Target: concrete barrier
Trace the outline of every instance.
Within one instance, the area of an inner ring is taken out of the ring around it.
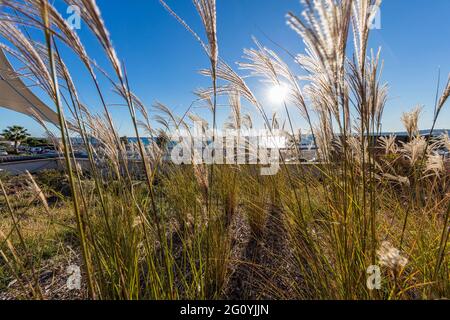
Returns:
[[[3,171],[13,175],[17,175],[22,174],[28,171],[31,173],[35,173],[46,170],[65,170],[65,162],[64,158],[54,158],[52,159],[39,159],[0,163],[0,171]],[[311,174],[318,177],[322,175],[319,168],[325,164],[315,163],[296,163],[290,162],[287,163],[288,167],[300,164],[305,171],[300,172]],[[134,177],[143,177],[144,173],[144,167],[142,162],[137,160],[130,160],[128,163],[128,171],[133,174]],[[77,159],[76,162],[83,172],[87,173],[91,170],[90,164],[88,159]],[[109,171],[109,167],[103,167],[100,163],[97,167],[102,175],[103,174],[108,175]],[[280,169],[284,166],[280,164]]]
[[[45,170],[50,170],[61,169],[61,161],[57,157],[53,159],[48,159],[28,160],[12,162],[8,162],[0,163],[0,171],[6,172],[10,174],[16,175],[24,173],[27,171],[34,173]]]

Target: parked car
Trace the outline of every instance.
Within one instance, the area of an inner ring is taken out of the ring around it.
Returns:
[[[9,155],[8,152],[4,151],[5,150],[0,150],[0,156],[8,156]]]
[[[45,155],[58,155],[58,152],[54,150],[46,149],[44,149],[42,153]]]
[[[31,149],[30,147],[30,152],[35,154],[42,153],[43,149],[40,147],[32,147]]]

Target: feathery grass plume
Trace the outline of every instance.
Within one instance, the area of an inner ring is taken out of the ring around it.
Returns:
[[[36,80],[38,85],[44,89],[47,94],[49,94],[50,98],[54,99],[54,92],[51,85],[51,77],[47,65],[43,59],[43,58],[33,42],[29,40],[16,25],[8,21],[0,21],[0,35],[13,45],[17,50],[9,49],[3,43],[2,48],[20,60],[34,77]]]
[[[110,129],[103,117],[94,115],[86,114],[86,122],[85,124],[89,131],[90,136],[96,139],[98,146],[98,151],[100,151],[104,159],[107,159],[114,169],[117,178],[120,176],[120,169],[121,165],[120,158],[119,149],[116,143],[115,135]]]
[[[305,94],[312,103],[313,107],[320,118],[333,116],[342,134],[347,134],[350,126],[349,121],[350,112],[349,107],[348,87],[345,77],[345,57],[352,15],[351,0],[333,1],[335,0],[320,1],[302,0],[304,7],[301,18],[291,12],[287,13],[287,22],[290,27],[299,34],[306,47],[306,54],[297,55],[296,61],[308,74],[301,78],[309,83],[304,90]],[[319,119],[321,122],[332,124],[332,120]],[[317,131],[313,131],[315,135],[319,135]]]
[[[213,99],[212,105],[213,111],[213,121],[212,128],[213,132],[212,137],[213,144],[216,144],[217,114],[217,103],[218,93],[217,89],[218,85],[217,70],[219,55],[217,32],[216,0],[193,0],[194,4],[201,19],[206,32],[209,45],[208,55],[211,63],[211,75],[213,91],[212,93]],[[211,167],[210,179],[208,188],[205,188],[209,198],[207,200],[208,214],[208,218],[210,218],[210,203],[212,199],[209,189],[214,187],[214,161]],[[209,236],[208,239],[208,248],[207,253],[209,256]],[[213,152],[213,157],[215,157],[215,152]],[[207,270],[208,272],[208,265]]]
[[[168,119],[169,119],[169,122],[167,122],[167,128],[174,127],[178,130],[181,119],[176,115],[172,112],[170,108],[162,103],[157,101],[153,105],[153,109],[157,112],[159,112]]]
[[[425,151],[426,153],[428,143],[427,142],[426,138],[425,138],[421,136],[417,136],[412,138],[412,140],[406,143],[402,143],[402,146],[400,151],[405,157],[408,160],[411,167],[414,167],[418,162],[420,160],[425,156]]]
[[[67,20],[63,18],[53,5],[49,4],[48,9],[49,28],[51,29],[51,33],[57,38],[63,41],[68,47],[72,49],[83,62],[95,79],[95,75],[91,63],[91,61],[80,39],[74,29],[69,25]],[[44,26],[40,11],[40,0],[28,0],[24,1],[20,0],[2,0],[1,6],[11,9],[15,14],[8,13],[7,10],[3,11],[3,15],[8,19],[22,26],[40,29],[44,28]]]
[[[272,83],[278,80],[290,86],[289,102],[311,113],[321,163],[311,163],[298,168],[311,168],[318,173],[293,174],[293,180],[289,175],[293,164],[272,177],[260,177],[253,166],[219,166],[213,189],[207,167],[196,161],[199,155],[193,154],[193,167],[158,163],[164,170],[151,169],[151,190],[134,175],[127,180],[123,171],[136,162],[120,156],[139,151],[151,166],[160,156],[160,149],[142,151],[139,145],[119,143],[115,136],[117,132],[108,123],[107,114],[96,115],[80,102],[75,84],[57,49],[56,40],[84,55],[75,33],[69,32],[53,6],[47,3],[47,18],[41,16],[41,0],[1,0],[0,5],[0,23],[18,29],[3,31],[20,45],[0,44],[7,54],[17,57],[24,66],[14,75],[37,82],[31,68],[46,82],[44,72],[50,73],[49,92],[62,94],[61,98],[75,117],[91,161],[92,175],[77,177],[76,195],[83,212],[83,224],[93,269],[95,292],[103,299],[183,299],[229,298],[223,285],[232,278],[226,273],[235,267],[234,233],[239,239],[254,236],[266,247],[266,235],[272,243],[271,223],[287,227],[287,234],[275,232],[275,260],[283,265],[282,269],[265,265],[267,255],[239,262],[239,270],[250,265],[253,282],[264,287],[256,293],[261,296],[270,291],[273,296],[315,299],[371,299],[448,296],[447,250],[448,246],[448,175],[441,171],[443,163],[432,153],[441,148],[450,147],[448,135],[436,140],[427,151],[425,139],[413,136],[410,142],[397,146],[393,136],[378,139],[386,155],[379,155],[373,137],[381,126],[381,115],[386,102],[387,86],[380,83],[382,64],[379,51],[367,58],[371,6],[380,2],[369,0],[304,0],[306,11],[300,21],[290,16],[293,28],[305,35],[306,53],[296,58],[306,75],[297,77],[273,51],[257,43],[256,48],[246,51],[246,65],[254,76],[261,76]],[[230,117],[227,127],[252,129],[254,120],[243,108],[248,100],[262,115],[267,128],[285,127],[281,119],[266,117],[263,108],[242,78],[216,54],[217,76],[224,84],[196,91],[198,98],[181,118],[170,107],[159,103],[151,110],[153,121],[161,125],[162,141],[173,130],[184,130],[192,136],[190,120],[202,123],[205,132],[210,124],[191,111],[193,105],[215,110],[214,95],[221,95],[229,99]],[[13,269],[9,276],[19,269],[19,278],[32,285],[22,292],[30,292],[33,286],[26,258],[33,257],[34,251],[23,253],[8,221],[9,217],[0,221],[0,256]],[[80,58],[101,73],[113,84],[114,91],[126,100],[134,121],[150,135],[155,134],[145,105],[130,89],[124,68],[120,81],[111,77],[87,56]],[[396,272],[408,266],[408,283],[397,295],[398,283],[384,282],[385,290],[369,291],[361,277],[365,275],[367,266],[376,264],[377,252],[380,263]],[[85,19],[92,28],[105,29],[94,1],[75,0],[66,2],[80,5]],[[216,23],[215,10],[206,1],[194,0],[206,30]],[[26,32],[29,27],[45,30],[55,49],[52,55]],[[403,225],[399,251],[387,242],[380,245],[377,239],[387,234],[396,239]],[[208,56],[216,50],[209,45],[218,37],[207,31],[208,43],[198,38]],[[353,26],[353,59],[346,58],[349,25]],[[288,288],[278,288],[278,281],[265,273],[273,270],[288,281]],[[284,272],[285,258],[287,267],[293,264],[290,257],[284,257],[284,246],[293,254],[295,276]],[[250,294],[253,289],[239,286],[239,297]],[[147,219],[152,209],[161,223],[155,224]],[[413,170],[398,159],[404,155],[414,166]],[[213,204],[210,216],[205,209],[209,196]],[[97,30],[98,38],[110,37],[106,30]],[[213,78],[213,70],[209,68],[201,73]],[[251,143],[246,149],[252,153],[256,146]],[[8,247],[16,248],[16,260]],[[61,150],[73,152],[69,144]],[[153,192],[156,211],[150,200]],[[400,249],[411,257],[408,262]],[[36,49],[34,53],[27,50],[30,45]],[[276,206],[280,211],[267,210]],[[67,129],[61,133],[69,137]],[[418,166],[420,159],[426,166]]]
[[[381,83],[381,79],[383,64],[380,60],[381,52],[380,48],[375,56],[372,50],[371,52],[371,56],[363,70],[359,68],[356,62],[349,62],[350,75],[348,76],[348,80],[352,89],[355,101],[355,106],[360,119],[359,130],[365,134],[370,135],[374,131],[379,132],[381,128],[381,121],[384,109],[387,101],[388,85]]]
[[[229,129],[239,130],[242,128],[243,118],[242,112],[241,97],[238,91],[233,91],[228,94],[229,99],[229,103],[231,111],[231,113],[228,119],[228,122],[225,123],[225,127]]]
[[[401,252],[390,243],[384,240],[381,245],[377,252],[378,257],[381,265],[387,267],[393,271],[398,272],[402,270],[408,263],[408,259],[401,254]]]
[[[267,48],[262,46],[260,42],[255,38],[253,38],[253,41],[257,47],[257,49],[244,49],[244,58],[249,62],[242,62],[238,63],[241,69],[246,70],[250,70],[252,76],[263,77],[274,85],[280,83],[281,77],[285,78],[289,78],[291,73],[288,68],[275,53],[271,50]]]
[[[437,106],[435,117],[437,117],[440,113],[446,102],[450,96],[450,74],[445,88],[443,92],[441,98],[440,96],[439,102]]]
[[[247,85],[243,78],[236,73],[227,63],[220,59],[217,68],[217,77],[227,82],[228,84],[224,86],[218,88],[219,93],[221,92],[225,93],[232,92],[237,90],[242,96],[252,104],[260,109],[260,106],[256,97]],[[211,70],[201,70],[200,73],[206,76],[211,76]]]
[[[48,28],[53,36],[59,39],[76,53],[77,55],[83,62],[90,74],[94,82],[102,102],[103,107],[107,115],[110,128],[114,131],[114,125],[110,116],[96,76],[92,66],[93,63],[89,57],[84,47],[74,29],[70,27],[66,19],[62,17],[52,4],[47,4],[47,18],[48,26],[45,25],[41,14],[41,0],[29,0],[25,1],[11,0],[5,0],[0,4],[12,10],[15,14],[10,14],[6,11],[0,11],[0,14],[4,13],[7,19],[14,21],[25,28],[30,27],[40,29]],[[51,89],[51,86],[45,88],[47,91]],[[57,62],[62,60],[57,58]]]
[[[195,6],[204,26],[206,32],[209,45],[209,56],[211,60],[212,68],[215,69],[217,65],[219,52],[218,52],[217,29],[216,3],[216,0],[193,0]]]
[[[331,122],[329,117],[325,116],[321,116],[320,123],[315,127],[316,139],[317,150],[319,159],[323,161],[328,161],[331,159],[333,150],[332,142],[334,141],[334,134],[332,128]]]
[[[367,48],[369,36],[371,25],[381,5],[382,0],[354,0],[352,4],[353,13],[352,18],[352,22],[354,37],[354,42],[355,52],[357,64],[360,68],[364,68],[366,57]]]
[[[357,136],[350,136],[347,141],[348,146],[354,162],[360,166],[357,167],[361,167],[361,166],[365,160],[369,158],[369,142],[362,136],[364,135],[361,135]]]
[[[310,114],[306,104],[304,95],[296,77],[285,62],[273,51],[267,48],[262,46],[256,38],[252,38],[258,49],[244,49],[244,58],[249,62],[242,62],[238,63],[241,69],[250,70],[252,76],[262,77],[274,86],[286,85],[289,90],[289,100],[293,102],[300,112],[301,116],[307,121],[311,131],[314,136]],[[290,121],[290,116],[286,106],[286,112]]]
[[[348,31],[350,26],[351,12],[351,5],[353,1],[345,0],[340,1],[328,0],[324,1],[310,0],[301,0],[305,8],[302,14],[304,21],[291,12],[287,14],[287,22],[290,27],[300,35],[306,46],[306,50],[310,56],[315,58],[319,68],[323,71],[329,70],[330,71],[323,74],[332,75],[335,81],[341,76],[344,70],[345,54],[345,49],[347,45]]]
[[[438,178],[441,178],[443,174],[444,174],[446,169],[444,160],[443,156],[442,156],[438,154],[428,154],[427,159],[425,170],[424,174],[429,174],[428,176],[426,175],[423,177],[434,176]]]
[[[217,71],[219,56],[219,51],[217,35],[217,23],[216,4],[216,0],[193,0],[193,3],[200,17],[207,36],[208,46],[201,39],[189,26],[186,22],[179,17],[163,0],[159,1],[166,9],[173,16],[198,40],[203,48],[206,52],[210,60],[211,67],[212,91],[213,100],[212,104],[213,118],[213,132],[212,139],[214,145],[216,138],[217,116],[217,106],[218,88],[217,79],[218,81]],[[214,163],[211,167],[210,182],[210,186],[213,187],[214,179]]]
[[[236,92],[238,93],[255,107],[261,116],[266,127],[269,128],[271,127],[269,118],[267,114],[262,106],[243,78],[236,73],[227,63],[220,59],[217,68],[217,78],[221,79],[227,82],[227,84],[217,88],[218,94],[223,93],[228,95]],[[200,73],[206,76],[210,76],[212,75],[210,70],[201,70]],[[250,117],[246,117],[246,121],[249,125],[253,126],[253,121],[247,121],[251,120]],[[208,90],[204,90],[203,95],[207,94]],[[215,90],[210,89],[209,92],[213,92]]]
[[[275,111],[272,115],[271,120],[272,118],[271,124],[271,128],[272,130],[276,130],[280,129],[280,124],[277,113]]]
[[[391,154],[397,154],[398,150],[398,146],[396,142],[397,141],[397,137],[396,136],[391,134],[389,137],[387,137],[385,136],[378,139],[379,141],[380,147],[383,148],[386,155]]]
[[[81,15],[83,20],[91,30],[97,38],[99,42],[102,46],[111,62],[114,69],[119,78],[123,77],[122,67],[112,43],[109,32],[106,27],[100,11],[95,0],[63,0],[69,5],[77,6],[80,10]]]
[[[144,169],[147,180],[148,188],[152,190],[153,186],[151,169],[149,165],[148,160],[140,135],[134,100],[131,93],[127,76],[123,69],[113,45],[109,34],[95,0],[65,0],[66,4],[77,6],[80,10],[83,20],[94,34],[105,51],[116,74],[119,80],[129,112],[132,122],[135,134],[138,140],[139,152],[144,165]],[[114,133],[117,145],[120,145],[120,140],[116,131],[115,131],[113,122],[105,102],[94,73],[90,70],[91,75],[94,81],[101,99],[110,128]],[[120,149],[120,161],[125,162],[126,157]],[[156,207],[153,206],[154,215],[156,220]],[[154,205],[153,192],[151,192],[152,202]],[[130,177],[126,169],[128,179]]]
[[[186,116],[195,123],[197,123],[201,125],[202,134],[203,133],[204,133],[208,130],[209,124],[205,119],[194,113],[191,112]]]
[[[401,120],[407,132],[411,140],[419,135],[419,126],[418,124],[419,118],[423,108],[421,106],[417,106],[415,109],[409,112],[406,112],[402,114]]]
[[[80,10],[81,15],[84,21],[97,38],[107,55],[116,74],[120,81],[121,89],[120,91],[124,97],[127,103],[137,137],[139,138],[139,134],[137,126],[137,122],[135,112],[135,107],[131,92],[130,93],[128,82],[122,69],[122,67],[112,43],[109,32],[106,27],[98,7],[95,0],[65,0],[67,4],[77,6]],[[114,130],[110,116],[102,97],[103,104],[109,120],[112,130]],[[145,159],[145,155],[142,150],[143,148],[139,140],[140,149],[143,160]],[[118,138],[116,134],[116,141]],[[150,173],[147,172],[148,177]],[[146,166],[146,172],[148,169]]]
[[[252,76],[263,77],[274,85],[279,85],[284,79],[289,88],[291,99],[297,105],[305,119],[308,118],[308,112],[302,91],[296,77],[285,62],[273,51],[261,45],[261,44],[257,39],[253,37],[253,41],[257,47],[257,49],[244,49],[244,58],[249,62],[239,62],[238,64],[242,70],[250,70]]]
[[[214,111],[214,103],[212,97],[214,93],[214,89],[212,88],[200,88],[196,90],[195,89],[194,94],[198,97],[198,101],[195,102],[203,102],[207,104],[205,105],[201,105],[201,107],[206,107],[212,114]],[[216,94],[223,94],[227,92],[220,89],[219,89],[215,91],[218,93]]]

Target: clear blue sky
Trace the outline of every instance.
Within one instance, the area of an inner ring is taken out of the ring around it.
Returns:
[[[158,0],[97,0],[119,55],[126,63],[132,89],[148,106],[158,100],[180,113],[184,112],[195,98],[192,92],[195,88],[209,86],[209,80],[197,74],[197,70],[208,67],[208,62],[199,46],[193,39],[160,5]],[[402,112],[412,109],[417,104],[426,105],[420,126],[425,129],[430,126],[435,95],[438,67],[442,69],[442,79],[444,83],[450,70],[450,27],[448,18],[450,13],[450,0],[385,0],[382,6],[381,18],[382,28],[372,33],[371,47],[376,48],[381,45],[385,66],[383,79],[390,84],[390,95],[383,122],[384,130],[391,131],[402,129],[399,119]],[[266,35],[293,53],[303,52],[303,45],[298,36],[285,25],[285,14],[289,11],[300,13],[301,7],[298,0],[218,0],[218,28],[221,56],[231,64],[241,59],[243,48],[252,47],[251,35],[255,36],[266,45],[273,46],[267,39]],[[67,54],[68,63],[73,65],[73,76],[79,89],[82,100],[95,110],[99,105],[90,82],[84,80],[86,75],[79,64],[71,55]],[[42,135],[42,130],[29,118],[0,108],[0,130],[8,125],[17,124],[27,127],[34,136]],[[196,30],[201,31],[200,22],[190,0],[167,0],[170,5]],[[123,107],[115,106],[113,115],[121,134],[133,136],[127,113]],[[80,33],[90,54],[101,64],[106,62],[101,58],[101,51],[84,25]],[[450,128],[450,104],[444,110],[438,124],[439,128]],[[267,96],[265,86],[252,81],[252,87],[259,97]],[[107,98],[109,104],[121,101],[111,93]],[[223,111],[219,114],[223,119],[227,113]],[[298,120],[298,126],[304,124]]]

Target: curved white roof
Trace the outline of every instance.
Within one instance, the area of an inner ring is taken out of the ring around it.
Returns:
[[[40,100],[26,85],[16,74],[12,66],[1,49],[0,50],[0,107],[2,107],[10,109],[32,117],[36,119],[38,117],[44,121],[49,122],[57,126],[59,126],[58,114]]]

